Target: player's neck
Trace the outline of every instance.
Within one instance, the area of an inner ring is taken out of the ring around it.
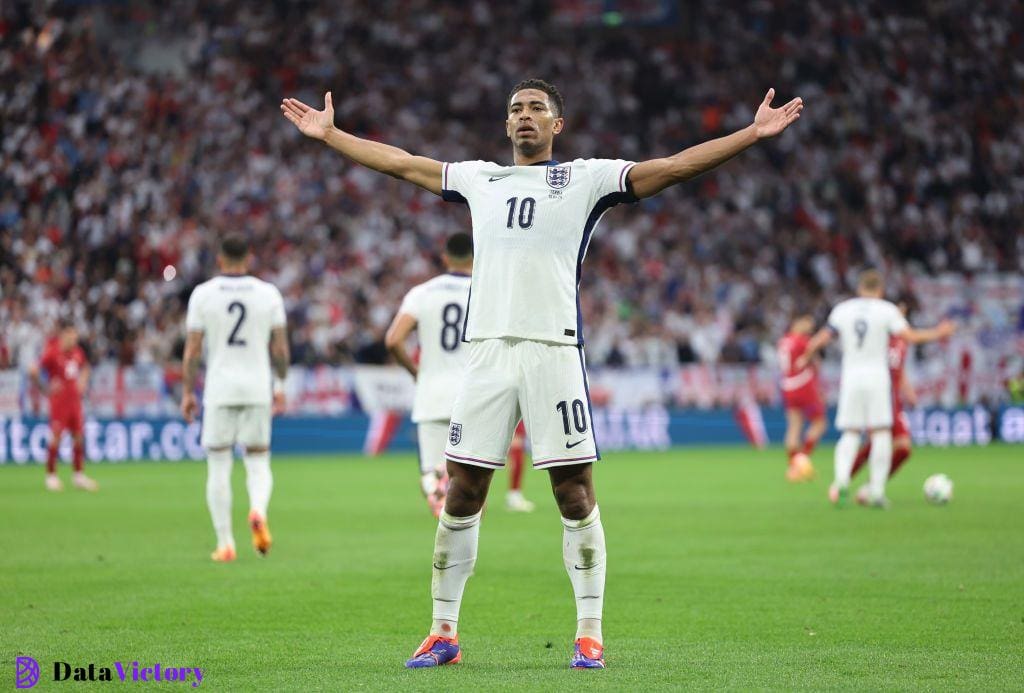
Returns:
[[[220,276],[229,277],[243,277],[248,275],[248,273],[245,269],[235,268],[225,268],[220,271]]]
[[[529,155],[515,148],[513,150],[513,157],[514,165],[519,166],[526,166],[538,164],[544,164],[553,160],[552,148],[549,147],[535,154]]]

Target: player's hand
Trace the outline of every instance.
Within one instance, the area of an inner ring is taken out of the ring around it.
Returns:
[[[799,117],[803,106],[802,99],[798,97],[778,108],[772,108],[771,103],[775,94],[774,88],[770,88],[755,114],[754,123],[756,134],[759,139],[775,136],[780,133]]]
[[[296,99],[286,97],[281,104],[281,109],[284,116],[290,121],[305,135],[311,138],[323,140],[334,123],[334,108],[331,93],[327,91],[324,101],[324,110],[318,111]]]
[[[286,409],[286,399],[284,393],[274,393],[272,401],[272,415],[277,416],[285,413]]]
[[[951,320],[945,319],[937,327],[940,339],[943,339],[951,336],[957,332],[957,324]]]
[[[806,354],[802,354],[796,359],[795,366],[796,370],[802,370],[809,365],[809,360]]]
[[[198,404],[194,393],[186,392],[183,395],[180,409],[183,417],[187,423],[192,423],[198,410]]]
[[[909,407],[916,408],[918,404],[918,397],[916,391],[913,387],[908,387],[904,393],[904,399]]]

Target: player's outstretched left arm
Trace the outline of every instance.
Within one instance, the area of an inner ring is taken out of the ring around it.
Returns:
[[[183,356],[181,413],[186,422],[191,423],[198,411],[198,403],[195,394],[195,386],[198,373],[202,350],[203,333],[199,331],[188,331]]]
[[[634,193],[641,198],[653,196],[668,187],[691,179],[718,166],[759,141],[779,134],[798,118],[803,107],[802,99],[797,97],[777,109],[770,106],[776,91],[770,88],[757,110],[753,122],[745,128],[726,136],[708,141],[686,149],[672,156],[640,162],[633,166],[628,175]]]
[[[296,99],[286,97],[281,104],[282,114],[306,136],[324,142],[350,160],[374,170],[415,184],[438,195],[442,193],[442,163],[429,158],[414,155],[397,147],[357,137],[334,127],[334,110],[331,92],[326,92],[323,111],[319,111]]]

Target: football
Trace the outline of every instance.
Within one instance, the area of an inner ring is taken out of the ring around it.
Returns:
[[[926,479],[923,489],[926,499],[931,503],[940,505],[948,503],[952,498],[954,485],[951,479],[945,474],[939,473],[931,476]]]

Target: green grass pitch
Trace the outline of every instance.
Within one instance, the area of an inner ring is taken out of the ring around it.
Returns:
[[[420,500],[413,456],[274,458],[275,488],[270,518],[276,546],[266,560],[249,549],[242,464],[235,465],[235,518],[240,557],[233,565],[215,565],[207,558],[214,544],[204,499],[205,468],[192,462],[93,466],[102,491],[46,493],[41,468],[0,468],[0,658],[4,685],[13,688],[14,656],[27,653],[40,661],[44,677],[36,691],[103,685],[50,682],[53,661],[110,666],[115,661],[202,667],[204,690],[310,690],[669,689],[1021,690],[1024,680],[1024,448],[955,449],[919,449],[890,487],[892,510],[834,509],[826,502],[826,479],[799,486],[785,484],[781,452],[737,448],[678,449],[662,453],[610,453],[594,472],[610,554],[604,625],[607,671],[567,671],[576,616],[561,557],[561,525],[543,473],[527,474],[527,495],[539,503],[533,515],[512,515],[503,508],[504,474],[499,474],[483,522],[477,572],[468,585],[460,625],[464,662],[444,669],[407,671],[401,665],[428,631],[430,560],[435,523]],[[920,488],[926,475],[946,471],[956,481],[956,499],[946,508],[926,505]],[[830,477],[830,449],[815,456],[822,477]],[[164,682],[161,691],[187,687]]]

